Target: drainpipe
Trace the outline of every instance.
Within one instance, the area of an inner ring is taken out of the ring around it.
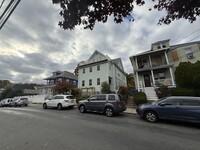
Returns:
[[[172,81],[172,85],[175,86],[175,80],[174,79],[172,67],[169,68]]]
[[[169,62],[169,61],[166,51],[164,52],[165,56],[165,58],[168,66]]]

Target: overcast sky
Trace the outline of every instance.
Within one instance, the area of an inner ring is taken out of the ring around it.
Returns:
[[[159,19],[164,14],[156,11],[147,11],[152,3],[145,4],[145,6],[136,6],[133,13],[134,22],[130,22],[126,20],[121,24],[114,24],[111,17],[107,23],[97,23],[93,31],[89,30],[84,30],[80,27],[77,27],[74,31],[63,30],[57,25],[61,18],[59,15],[61,8],[57,5],[53,5],[51,0],[22,0],[0,32],[0,79],[4,80],[6,79],[16,83],[46,83],[43,79],[52,75],[52,72],[57,70],[74,72],[78,62],[86,60],[90,57],[95,50],[97,50],[107,55],[112,59],[121,57],[126,73],[131,73],[133,69],[130,62],[129,57],[150,49],[151,48],[151,44],[161,40],[170,39],[170,45],[200,40],[200,19],[191,24],[186,20],[183,19],[176,21],[169,25],[157,25]],[[3,6],[0,10],[1,15],[7,3],[11,0],[6,0]]]

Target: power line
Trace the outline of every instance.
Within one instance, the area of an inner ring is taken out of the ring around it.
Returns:
[[[185,36],[185,37],[177,39],[174,43],[177,43],[184,39],[185,39],[195,33],[199,31],[200,31],[200,28],[198,28],[198,29],[194,31],[188,35]]]
[[[3,0],[0,6],[0,10],[1,8],[2,7],[5,0]]]
[[[21,0],[11,0],[9,4],[8,4],[6,8],[0,17],[0,31],[4,25],[11,15]],[[2,22],[1,20],[2,18]]]

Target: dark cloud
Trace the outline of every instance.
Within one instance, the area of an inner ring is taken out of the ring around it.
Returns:
[[[87,60],[96,49],[113,59],[121,57],[126,72],[132,72],[133,69],[130,62],[129,57],[138,53],[149,50],[151,47],[151,43],[165,39],[170,39],[173,44],[183,41],[186,42],[193,38],[184,39],[180,38],[191,33],[199,28],[200,19],[192,24],[187,23],[185,20],[180,20],[168,25],[158,26],[156,21],[164,14],[154,11],[148,12],[148,2],[145,6],[139,7],[135,7],[133,14],[135,20],[133,23],[126,20],[121,24],[117,24],[113,23],[113,18],[110,18],[107,23],[97,23],[93,31],[88,30],[84,30],[79,27],[72,31],[63,31],[58,25],[59,20],[61,19],[58,13],[60,9],[58,5],[53,5],[52,1],[31,0],[27,1],[21,1],[19,5],[13,13],[3,28],[0,32],[0,70],[1,68],[0,78],[10,80],[14,82],[29,82],[44,83],[43,77],[44,78],[52,75],[52,72],[58,70],[63,71],[65,70],[73,72],[79,62]]]

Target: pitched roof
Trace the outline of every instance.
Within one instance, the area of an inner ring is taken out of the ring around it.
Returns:
[[[64,72],[59,71],[60,73],[61,74],[51,76],[51,77],[46,78],[43,80],[56,79],[54,78],[65,77],[71,79],[78,80],[78,77],[72,73],[67,71],[62,71]],[[57,72],[57,71],[56,70],[56,72]]]

